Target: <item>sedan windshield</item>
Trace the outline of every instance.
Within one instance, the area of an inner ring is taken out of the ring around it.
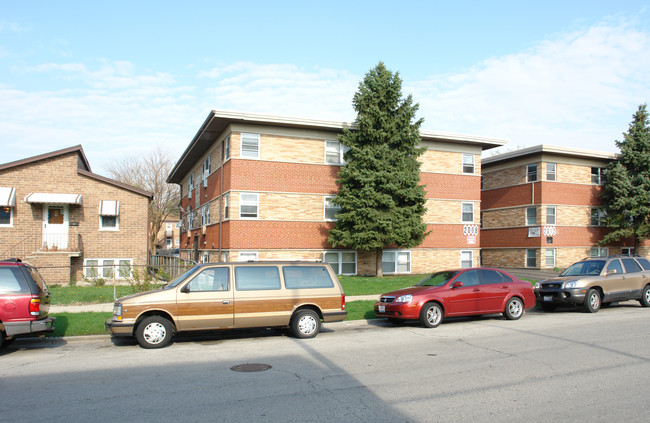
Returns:
[[[194,266],[178,277],[178,278],[171,282],[167,285],[163,287],[163,289],[167,289],[174,288],[184,281],[189,276],[195,272],[201,266]]]
[[[580,262],[574,264],[561,273],[560,276],[577,276],[598,275],[600,274],[605,264],[605,260],[592,260],[588,261]]]
[[[442,285],[450,280],[460,272],[458,271],[441,271],[443,272],[438,272],[428,276],[418,282],[415,286],[438,286]]]

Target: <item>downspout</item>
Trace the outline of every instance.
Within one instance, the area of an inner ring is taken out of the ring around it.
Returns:
[[[223,202],[223,180],[225,160],[225,154],[223,150],[225,147],[225,142],[222,146],[222,161],[220,172],[220,209],[219,214],[220,218],[219,225],[219,238],[218,242],[219,262],[223,261],[222,248],[222,235],[224,215]]]

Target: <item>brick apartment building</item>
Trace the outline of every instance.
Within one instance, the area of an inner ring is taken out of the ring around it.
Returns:
[[[86,278],[102,277],[111,279],[116,268],[116,278],[130,275],[131,267],[146,265],[148,258],[147,240],[148,222],[148,206],[153,194],[93,173],[80,145],[0,165],[0,258],[16,257],[35,264],[49,283],[67,284],[72,280],[80,281]]]
[[[481,242],[483,265],[496,267],[563,268],[585,257],[634,252],[630,241],[599,247],[598,242],[607,231],[601,224],[600,196],[604,182],[604,171],[609,163],[617,158],[616,154],[545,145],[539,145],[483,159]],[[647,254],[648,246],[644,245],[641,251],[635,253]]]
[[[207,118],[169,175],[168,182],[180,184],[181,190],[181,256],[206,261],[268,260],[276,259],[319,260],[330,262],[339,274],[375,274],[375,254],[345,249],[333,249],[327,241],[329,231],[334,225],[337,208],[330,202],[338,188],[336,182],[338,172],[343,163],[343,147],[336,139],[347,123],[212,111]],[[480,137],[429,132],[421,132],[422,144],[427,150],[421,157],[421,183],[426,186],[427,210],[424,220],[431,232],[419,247],[411,249],[385,249],[382,257],[384,273],[422,273],[433,269],[477,265],[479,260],[480,236],[479,232],[481,156],[483,150],[503,145],[505,141]]]

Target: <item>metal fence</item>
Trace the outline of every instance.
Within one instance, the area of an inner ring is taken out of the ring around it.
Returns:
[[[171,257],[165,257],[161,259],[152,259],[150,265],[144,266],[125,265],[117,263],[110,266],[98,265],[94,267],[85,269],[85,277],[79,281],[71,280],[69,285],[48,284],[51,295],[51,305],[54,310],[63,306],[67,310],[74,306],[105,304],[112,303],[116,298],[161,287],[177,278],[187,270],[196,264],[192,261]],[[70,267],[60,268],[49,267],[42,269],[41,273],[52,271],[70,272]],[[105,311],[105,309],[87,307],[83,309],[81,308],[77,311]]]

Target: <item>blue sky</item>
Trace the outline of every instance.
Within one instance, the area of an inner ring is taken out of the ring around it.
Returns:
[[[501,152],[542,143],[616,152],[614,141],[621,138],[638,106],[650,99],[650,13],[646,1],[547,1],[543,3],[516,2],[370,1],[287,2],[163,1],[0,1],[0,164],[82,143],[93,170],[101,174],[107,162],[161,145],[178,159],[211,109],[217,109],[343,121],[355,120],[351,99],[365,73],[381,61],[403,78],[403,94],[411,94],[420,105],[423,129],[501,138],[510,141]]]

